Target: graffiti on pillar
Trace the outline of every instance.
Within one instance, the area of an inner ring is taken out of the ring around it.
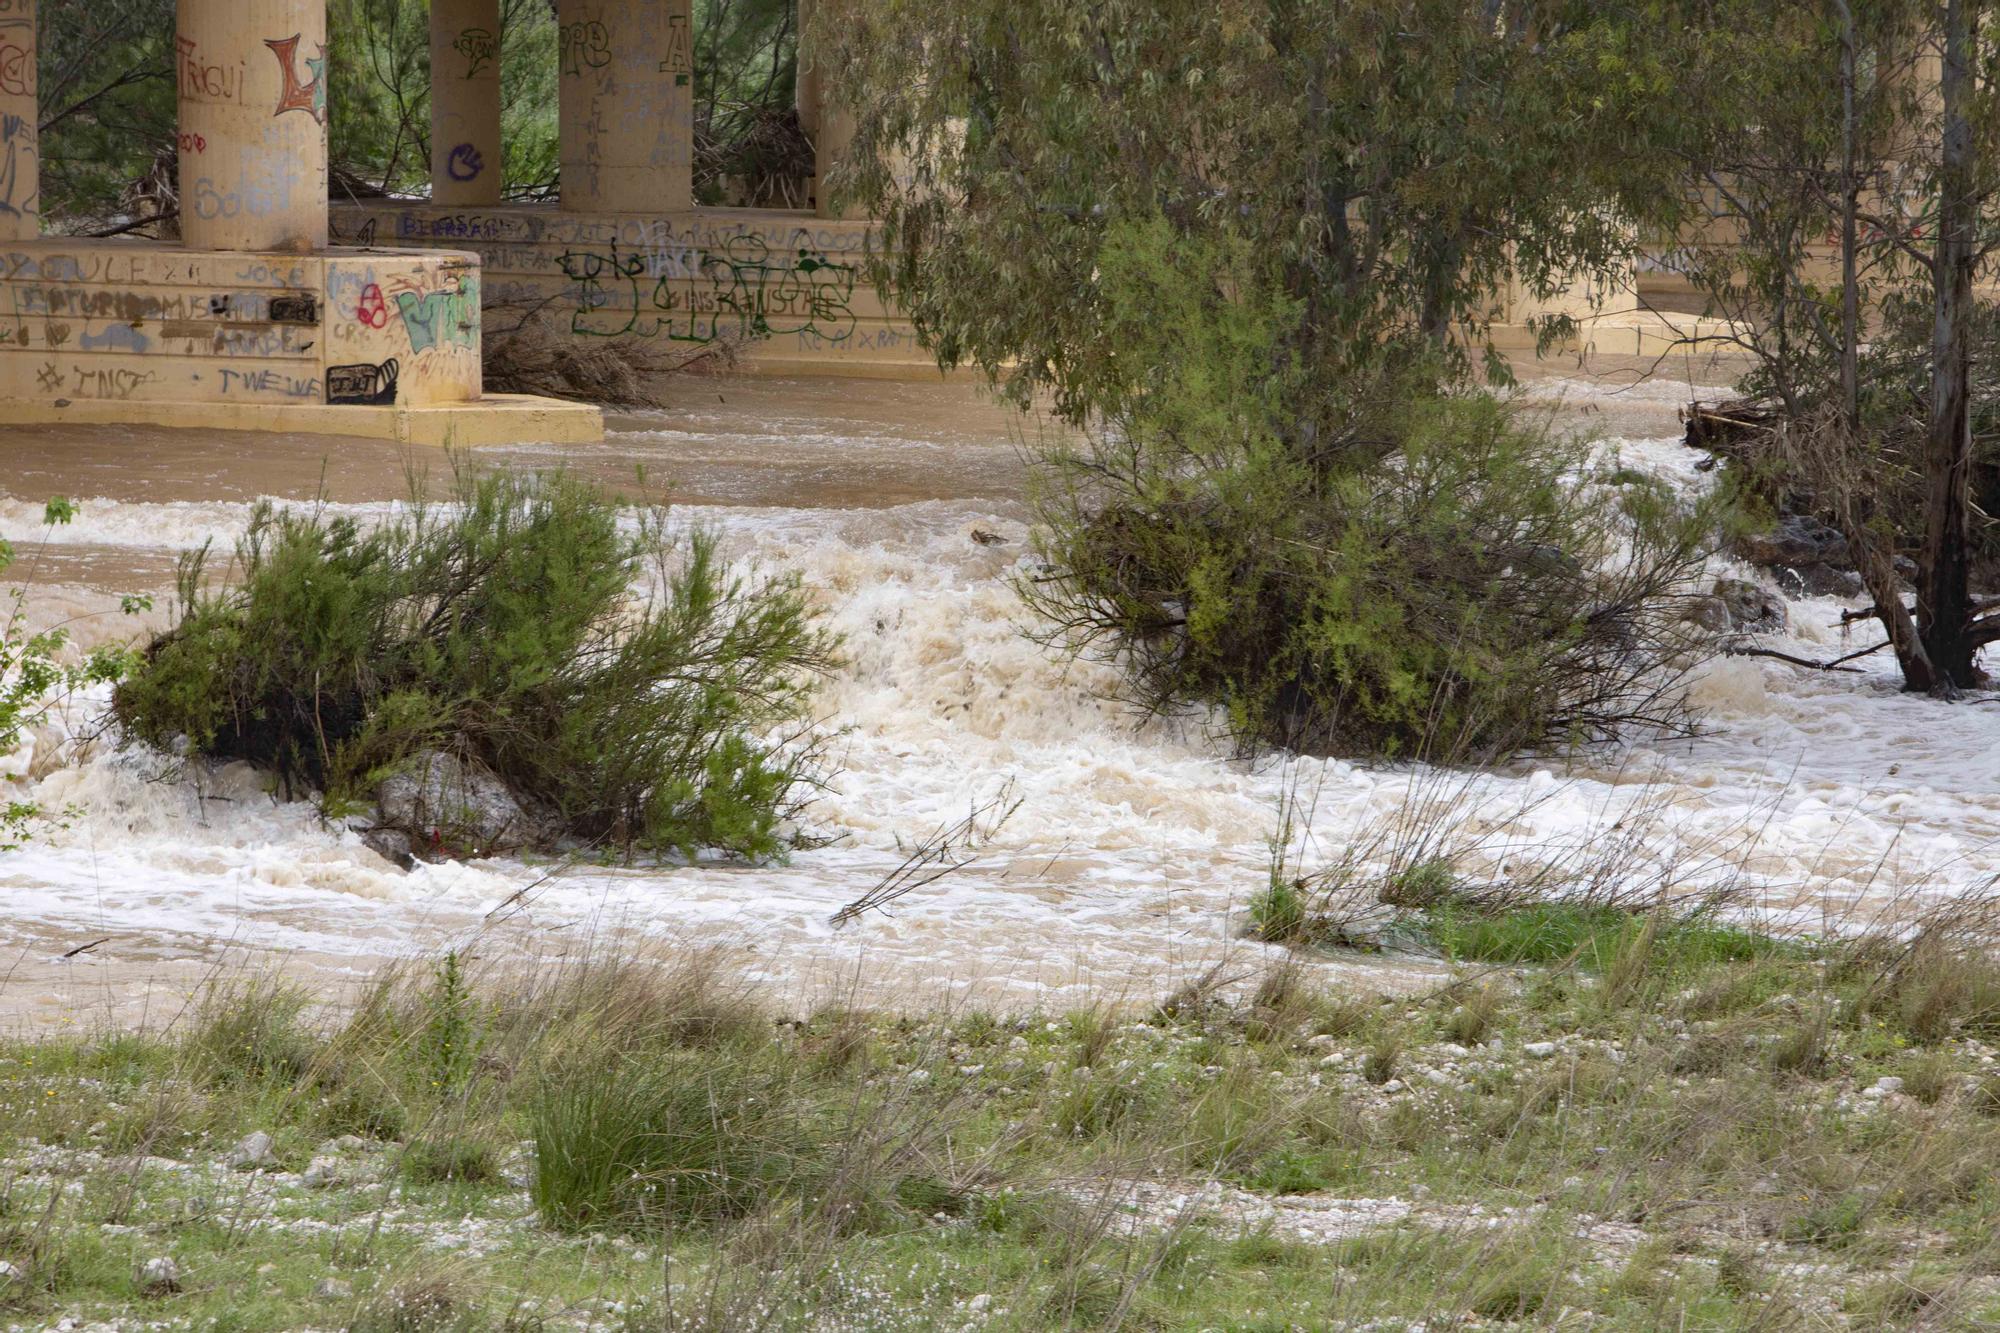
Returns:
[[[476,77],[498,58],[498,44],[490,31],[482,27],[470,27],[461,31],[453,43],[453,49],[468,62],[463,78],[470,79]]]
[[[399,362],[392,358],[377,365],[359,364],[328,367],[326,381],[326,401],[332,405],[387,406],[395,404],[399,377]]]
[[[358,299],[354,315],[357,322],[370,328],[379,330],[387,324],[388,310],[380,286],[370,281],[363,289]]]
[[[194,39],[179,35],[176,39],[179,90],[181,95],[205,100],[231,102],[238,100],[242,92],[245,72],[241,63],[227,65],[210,62],[198,50]]]
[[[0,93],[26,97],[30,92],[33,72],[31,47],[16,42],[13,33],[0,37]],[[26,28],[25,24],[8,24],[9,29],[16,26]]]
[[[316,326],[319,321],[319,309],[316,296],[310,293],[271,296],[268,306],[268,315],[270,322],[310,326]]]
[[[200,154],[205,152],[207,146],[205,137],[195,132],[182,131],[178,135],[177,139],[179,151],[185,153]]]
[[[450,278],[455,286],[426,291],[413,283],[410,290],[398,291],[395,296],[396,307],[404,325],[413,352],[422,353],[436,349],[464,348],[469,350],[477,348],[480,323],[479,287],[477,275],[462,273]]]
[[[195,215],[204,220],[235,218],[239,216],[267,217],[292,207],[293,176],[282,168],[285,164],[281,158],[259,161],[240,178],[240,189],[222,190],[214,178],[206,176],[198,177],[185,192],[183,199],[191,203]]]
[[[240,392],[252,396],[271,396],[312,401],[320,396],[321,386],[318,376],[296,375],[282,370],[267,368],[244,370],[225,367],[219,370],[221,393],[226,396]]]
[[[296,34],[286,39],[266,39],[265,44],[278,60],[283,80],[283,86],[280,99],[273,113],[274,118],[290,111],[304,111],[321,124],[325,124],[327,107],[326,50],[324,43],[318,44],[318,57],[307,57],[304,62],[311,79],[303,82],[297,72],[297,51],[302,35]]]
[[[640,279],[647,269],[644,257],[634,254],[620,255],[615,241],[608,252],[568,250],[558,258],[565,275],[578,284],[577,304],[572,319],[572,333],[589,336],[614,337],[634,331],[639,317]],[[652,336],[653,329],[641,336]]]
[[[570,249],[558,258],[564,274],[578,285],[571,332],[582,336],[652,338],[664,331],[671,340],[706,344],[722,340],[756,341],[795,333],[830,342],[845,342],[857,327],[851,304],[858,276],[853,265],[835,263],[810,246],[801,246],[790,257],[774,258],[762,237],[746,234],[729,238],[721,247],[694,258],[694,250],[648,259],[612,244],[607,250]]]
[[[676,87],[690,84],[693,71],[692,42],[688,15],[675,13],[668,16],[667,56],[658,66],[660,73],[673,73]]]
[[[599,69],[608,64],[611,58],[609,31],[601,21],[583,20],[561,26],[559,37],[560,68],[565,75],[580,76],[584,69]]]
[[[150,338],[129,323],[107,324],[100,332],[83,334],[78,343],[83,351],[123,351],[137,353],[146,352],[150,346]]]
[[[447,173],[453,181],[468,182],[477,178],[484,169],[483,157],[476,146],[470,143],[460,143],[452,149],[447,160]]]
[[[0,215],[24,216],[36,213],[38,205],[39,172],[34,162],[38,141],[38,128],[30,119],[10,114],[0,115]]]
[[[73,366],[71,372],[74,378],[70,390],[76,397],[119,399],[129,399],[138,389],[159,379],[158,373],[150,370],[140,371],[125,368],[101,369]]]

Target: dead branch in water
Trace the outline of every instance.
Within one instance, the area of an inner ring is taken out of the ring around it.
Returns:
[[[1023,803],[1010,779],[994,797],[970,810],[963,819],[933,831],[900,864],[860,898],[838,910],[830,919],[833,926],[839,928],[870,910],[883,910],[886,904],[929,885],[976,862],[999,831]]]
[[[1859,669],[1843,665],[1891,646],[1888,640],[1826,662],[1803,658],[1772,649],[1756,647],[1737,647],[1727,650],[1725,656],[1747,656],[1771,658],[1809,669],[1859,673]]]

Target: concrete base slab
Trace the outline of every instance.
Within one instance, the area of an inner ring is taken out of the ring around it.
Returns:
[[[211,430],[246,430],[350,436],[429,446],[475,446],[521,443],[591,444],[604,440],[602,410],[592,405],[521,395],[489,394],[476,401],[422,406],[331,406],[307,403],[228,403],[145,400],[67,399],[9,402],[0,411],[8,424],[135,424]]]

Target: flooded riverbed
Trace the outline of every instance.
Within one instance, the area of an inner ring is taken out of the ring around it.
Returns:
[[[1254,968],[1262,950],[1239,939],[1242,906],[1264,881],[1269,841],[1288,793],[1310,799],[1301,852],[1310,863],[1372,838],[1421,790],[1449,789],[1482,858],[1549,857],[1601,843],[1615,827],[1640,871],[1675,887],[1740,880],[1750,909],[1798,929],[1841,929],[1916,895],[1968,893],[2000,869],[2000,711],[1900,697],[1881,657],[1859,675],[1824,675],[1743,657],[1712,663],[1694,684],[1709,734],[1474,776],[1324,762],[1241,764],[1195,723],[1133,724],[1100,666],[1065,661],[1025,636],[1008,579],[1028,557],[1017,422],[964,385],[695,380],[675,409],[616,417],[603,447],[485,451],[482,459],[511,467],[566,465],[623,485],[642,467],[745,560],[800,569],[846,643],[849,664],[821,700],[837,769],[808,821],[830,843],[777,867],[562,867],[506,861],[396,869],[303,806],[278,804],[241,768],[193,781],[103,738],[81,752],[28,754],[30,797],[67,816],[0,864],[0,1021],[49,1022],[174,1005],[210,966],[274,960],[303,981],[332,986],[413,949],[474,941],[487,954],[555,947],[613,930],[723,942],[743,969],[805,1005],[842,989],[915,1004],[949,996],[1008,1008],[1090,992],[1156,995],[1226,959]],[[404,495],[410,457],[371,442],[74,428],[0,431],[0,532],[30,553],[45,495],[75,497],[78,520],[54,533],[36,577],[36,618],[75,617],[84,639],[131,631],[114,610],[120,592],[166,593],[176,552],[212,539],[225,550],[257,497],[324,501],[365,519]],[[1532,393],[1620,444],[1630,462],[1698,486],[1673,415],[1687,388],[1654,383],[1614,394],[1598,383],[1546,379]],[[1010,789],[1023,803],[982,861],[839,931],[828,919],[896,866],[911,843]],[[1836,600],[1791,602],[1792,630],[1768,642],[1805,657],[1846,647]],[[1429,970],[1408,963],[1328,963],[1358,985],[1393,984]],[[69,718],[87,732],[95,705]]]

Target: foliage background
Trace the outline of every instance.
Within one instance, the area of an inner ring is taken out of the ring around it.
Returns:
[[[44,214],[55,230],[89,230],[152,215],[151,199],[170,198],[175,153],[174,0],[44,0],[39,12]],[[330,0],[328,14],[331,75],[329,135],[335,194],[363,190],[421,193],[428,188],[428,0]],[[792,0],[697,0],[697,135],[709,176],[718,177],[760,150],[748,144],[774,118],[788,118],[794,95],[795,12]],[[557,29],[549,0],[501,0],[504,169],[509,193],[530,195],[552,190],[558,181]]]

